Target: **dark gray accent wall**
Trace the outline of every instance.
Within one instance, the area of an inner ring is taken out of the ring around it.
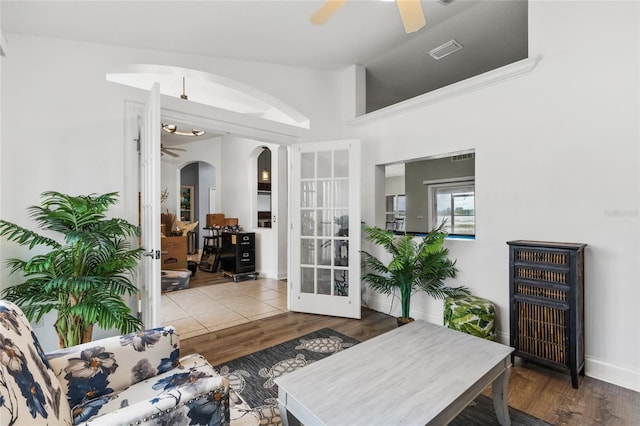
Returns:
[[[406,228],[407,232],[425,232],[429,229],[428,218],[428,195],[427,186],[422,182],[431,180],[448,179],[459,177],[475,176],[475,155],[473,159],[458,161],[452,161],[450,157],[405,163],[405,188],[407,208],[406,217]]]
[[[199,163],[193,163],[188,165],[181,169],[181,175],[180,186],[194,186],[194,211],[193,213],[194,217],[194,221],[198,220],[197,213],[199,210],[199,197],[197,196],[199,187]]]
[[[198,163],[191,163],[181,169],[181,175],[180,186],[197,186],[198,182],[198,176],[199,170]]]

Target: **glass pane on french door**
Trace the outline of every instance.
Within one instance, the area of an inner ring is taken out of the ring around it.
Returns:
[[[300,220],[301,226],[300,245],[301,293],[345,297],[349,297],[349,246],[348,242],[349,232],[349,150],[337,149],[302,153],[300,184]]]

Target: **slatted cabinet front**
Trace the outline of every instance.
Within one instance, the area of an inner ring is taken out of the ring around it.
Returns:
[[[508,241],[510,249],[510,344],[515,348],[514,355],[544,365],[571,373],[573,387],[578,388],[578,374],[583,374],[584,362],[584,305],[583,301],[584,279],[584,244],[525,241]]]

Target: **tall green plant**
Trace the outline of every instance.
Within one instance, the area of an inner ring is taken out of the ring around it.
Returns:
[[[128,333],[141,329],[143,323],[133,316],[122,296],[137,294],[137,289],[131,281],[131,274],[138,265],[141,249],[131,247],[130,238],[139,235],[138,227],[118,218],[107,219],[105,214],[109,207],[117,202],[117,192],[101,195],[71,196],[51,191],[42,194],[41,206],[32,206],[27,209],[32,219],[42,231],[60,233],[63,237],[63,243],[0,219],[0,236],[31,249],[37,246],[44,246],[52,249],[48,253],[35,256],[28,260],[8,259],[7,263],[11,274],[22,273],[25,281],[2,291],[2,297],[15,302],[23,311],[29,320],[39,320],[50,311],[57,311],[57,318],[54,324],[60,347],[69,347],[92,340],[93,325],[97,323],[103,329],[116,328],[123,333]]]
[[[469,290],[465,287],[449,287],[443,282],[448,278],[455,278],[457,271],[454,261],[448,258],[449,250],[443,246],[447,233],[443,230],[444,224],[431,231],[422,239],[406,233],[398,235],[377,227],[365,227],[366,238],[376,244],[383,247],[393,257],[388,265],[366,251],[361,251],[363,263],[369,271],[363,276],[363,280],[374,290],[387,295],[392,294],[394,289],[398,288],[401,298],[401,318],[410,319],[410,308],[411,296],[418,291],[423,291],[435,298],[442,299],[448,296],[456,296],[469,294]]]

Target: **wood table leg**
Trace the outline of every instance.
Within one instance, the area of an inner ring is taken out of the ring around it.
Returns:
[[[499,424],[503,426],[511,426],[508,403],[508,381],[510,373],[510,366],[505,359],[506,369],[492,382],[492,396],[494,407]]]

